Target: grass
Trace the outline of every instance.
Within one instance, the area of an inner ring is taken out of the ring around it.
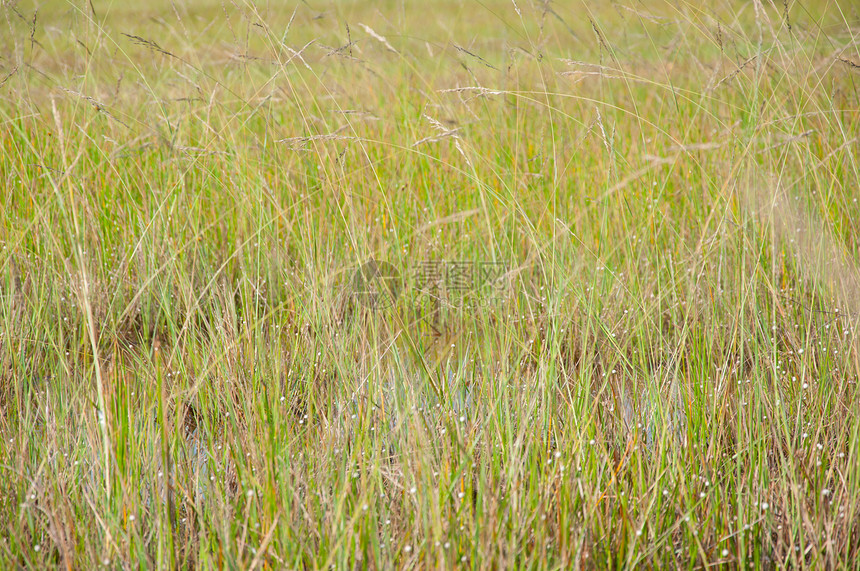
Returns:
[[[585,568],[856,568],[860,541],[860,404],[857,393],[860,304],[858,172],[858,12],[851,2],[559,3],[504,1],[247,3],[51,1],[0,6],[0,463],[0,568]],[[362,294],[357,268],[372,259],[386,261],[400,279],[392,304]]]

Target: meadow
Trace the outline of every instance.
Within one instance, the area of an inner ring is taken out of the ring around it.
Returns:
[[[850,0],[553,2],[541,0],[217,1],[6,0],[0,14],[0,569],[705,569],[856,569],[860,560],[860,203],[860,11]]]

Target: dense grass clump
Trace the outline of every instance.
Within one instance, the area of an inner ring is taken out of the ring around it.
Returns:
[[[860,138],[860,15],[852,2],[568,3],[533,0],[261,3],[51,1],[0,6],[0,568],[482,568],[854,568],[860,553],[860,346],[860,177],[857,155]]]

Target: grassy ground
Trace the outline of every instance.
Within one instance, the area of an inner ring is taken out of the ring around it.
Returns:
[[[5,568],[631,568],[855,568],[860,549],[860,406],[857,394],[860,304],[859,15],[853,2],[579,3],[497,0],[269,3],[51,1],[40,4],[3,2],[0,13],[0,567]],[[397,279],[363,282],[355,268],[371,259],[385,261]]]

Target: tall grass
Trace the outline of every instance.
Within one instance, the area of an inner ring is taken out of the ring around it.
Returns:
[[[860,276],[858,269],[858,13],[851,2],[559,3],[525,0],[353,3],[110,3],[52,1],[35,5],[7,2],[0,7],[0,179],[0,568],[703,568],[855,568],[860,542],[860,405],[857,398]],[[376,306],[356,294],[356,269],[370,259],[388,261],[403,279],[393,304]],[[431,263],[473,271],[502,268],[491,283],[424,282]]]

